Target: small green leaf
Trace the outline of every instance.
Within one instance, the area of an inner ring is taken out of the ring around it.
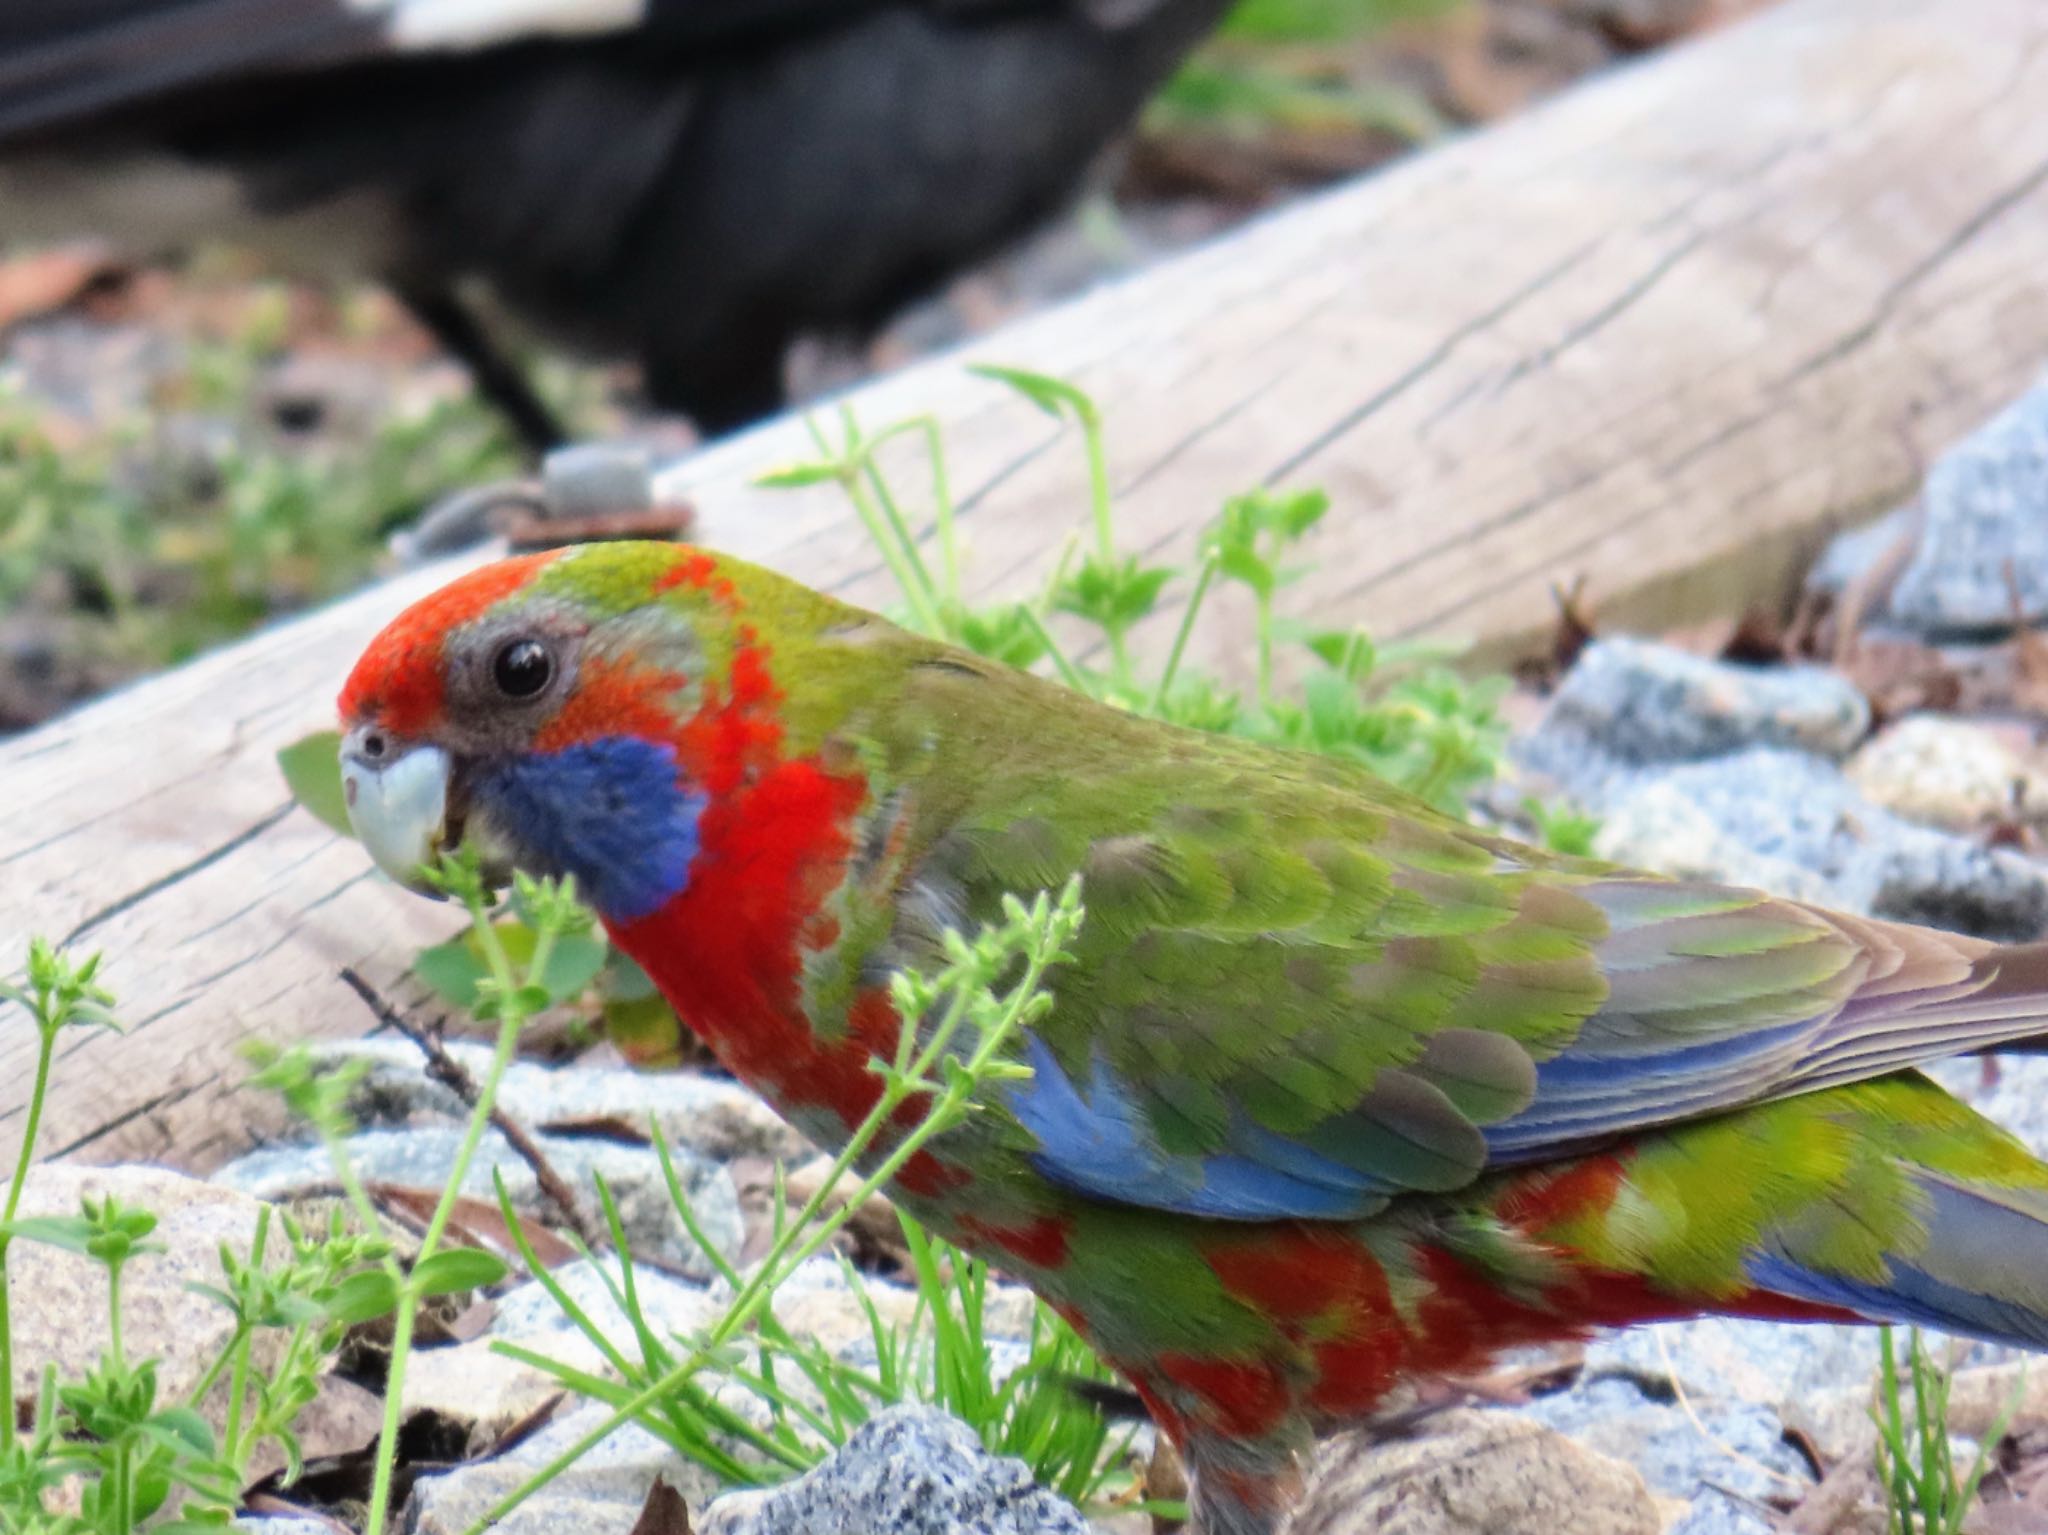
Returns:
[[[476,1248],[456,1247],[435,1253],[413,1268],[410,1286],[420,1295],[437,1295],[484,1288],[501,1281],[508,1272],[507,1265],[498,1257]]]
[[[541,981],[549,997],[556,1002],[571,1000],[580,995],[596,979],[606,962],[609,946],[603,938],[593,934],[577,934],[560,937],[550,954]]]
[[[173,1448],[203,1460],[210,1460],[215,1453],[215,1442],[212,1429],[201,1415],[190,1407],[181,1405],[162,1409],[145,1422],[143,1428]]]
[[[355,836],[348,817],[339,756],[341,738],[337,731],[321,731],[305,737],[277,752],[277,761],[288,788],[299,805],[332,830],[345,837]]]
[[[1270,596],[1277,582],[1271,566],[1247,547],[1226,544],[1217,549],[1218,568],[1221,574],[1246,586],[1262,596]]]
[[[366,1322],[393,1313],[398,1303],[398,1286],[388,1272],[378,1269],[358,1273],[343,1281],[326,1304],[326,1313],[335,1320],[351,1325]]]
[[[169,1496],[172,1484],[167,1470],[158,1464],[150,1464],[136,1470],[133,1475],[133,1507],[139,1521],[147,1518],[161,1508]]]
[[[759,488],[778,489],[802,488],[835,481],[841,478],[841,471],[838,465],[827,461],[812,461],[773,468],[755,476],[753,483]]]
[[[1300,538],[1325,516],[1330,506],[1329,496],[1321,488],[1287,492],[1274,492],[1275,504],[1273,521],[1278,530],[1290,541]]]
[[[1025,370],[995,365],[976,365],[969,372],[1007,385],[1047,414],[1054,416],[1070,415],[1084,423],[1093,422],[1100,414],[1093,399],[1073,384],[1061,379]]]
[[[964,609],[952,617],[953,634],[958,643],[982,656],[1019,669],[1027,669],[1044,656],[1045,647],[1027,606],[1022,603],[1009,603],[977,609]]]
[[[240,1303],[235,1296],[215,1286],[199,1282],[188,1281],[182,1287],[186,1292],[202,1296],[220,1304],[232,1312],[240,1310]]]
[[[436,995],[451,1005],[466,1011],[473,1010],[478,999],[478,983],[488,972],[488,966],[471,948],[472,935],[466,934],[421,951],[414,959],[413,972]]]
[[[84,1255],[99,1229],[96,1223],[83,1217],[25,1217],[0,1224],[0,1235],[26,1240]]]
[[[631,1064],[642,1069],[677,1065],[681,1062],[684,1030],[666,1000],[650,990],[647,995],[609,998],[603,1005],[604,1034]]]

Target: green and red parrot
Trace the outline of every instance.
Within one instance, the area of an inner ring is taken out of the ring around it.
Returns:
[[[1017,1045],[1029,1076],[993,1085],[979,1111],[904,1165],[893,1193],[925,1222],[1030,1283],[1126,1374],[1184,1454],[1203,1535],[1261,1535],[1278,1527],[1315,1433],[1370,1418],[1419,1379],[1478,1368],[1504,1347],[1693,1314],[1912,1322],[2002,1342],[2048,1348],[2048,1165],[1911,1068],[2048,1033],[2048,945],[2008,947],[1543,852],[1445,816],[1354,766],[1143,720],[892,625],[763,570],[681,545],[605,544],[502,562],[463,577],[403,614],[369,646],[343,691],[345,784],[363,841],[398,880],[465,836],[530,872],[573,874],[610,932],[728,1067],[822,1145],[841,1144],[881,1091],[869,1061],[895,1050],[891,973],[936,962],[942,931],[990,921],[1003,898],[1081,881],[1086,913],[1071,963],[1049,973],[1053,1005]]]

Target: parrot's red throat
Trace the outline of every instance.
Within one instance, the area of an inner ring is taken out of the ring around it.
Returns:
[[[813,758],[783,762],[768,774],[708,803],[699,821],[701,845],[687,886],[663,906],[637,921],[607,923],[612,939],[644,969],[679,1015],[728,1069],[801,1125],[824,1117],[849,1130],[870,1113],[883,1089],[870,1061],[893,1054],[900,1021],[885,986],[857,992],[840,1033],[827,1034],[813,1027],[804,1007],[805,965],[836,947],[842,932],[834,901],[854,855],[856,818],[867,797],[867,784],[856,774],[835,772]],[[935,1195],[954,1185],[960,1175],[921,1152],[899,1172],[897,1183],[914,1194]],[[907,1124],[921,1112],[914,1102],[903,1105]]]

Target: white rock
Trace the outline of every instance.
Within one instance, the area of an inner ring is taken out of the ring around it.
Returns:
[[[2048,822],[2048,777],[2013,751],[1990,730],[1959,720],[1924,713],[1897,722],[1859,749],[1846,765],[1846,774],[1867,799],[1911,820],[1958,831],[1976,830],[2001,821]]]

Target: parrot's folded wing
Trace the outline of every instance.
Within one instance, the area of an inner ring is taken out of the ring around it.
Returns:
[[[1084,962],[1054,979],[1059,1005],[1026,1047],[1034,1074],[1009,1099],[1047,1177],[1099,1198],[1224,1219],[1357,1218],[1399,1193],[1457,1189],[1489,1169],[1575,1153],[1619,1136],[2048,1032],[2048,947],[2015,947],[1832,913],[1742,889],[1678,882],[1541,856],[1385,799],[1353,815],[1267,817],[1251,794],[1225,813],[1174,816],[1159,834],[1098,840],[1079,860],[1092,922]],[[976,873],[1002,878],[1004,836],[975,842]],[[1040,823],[1033,861],[1047,857]]]

